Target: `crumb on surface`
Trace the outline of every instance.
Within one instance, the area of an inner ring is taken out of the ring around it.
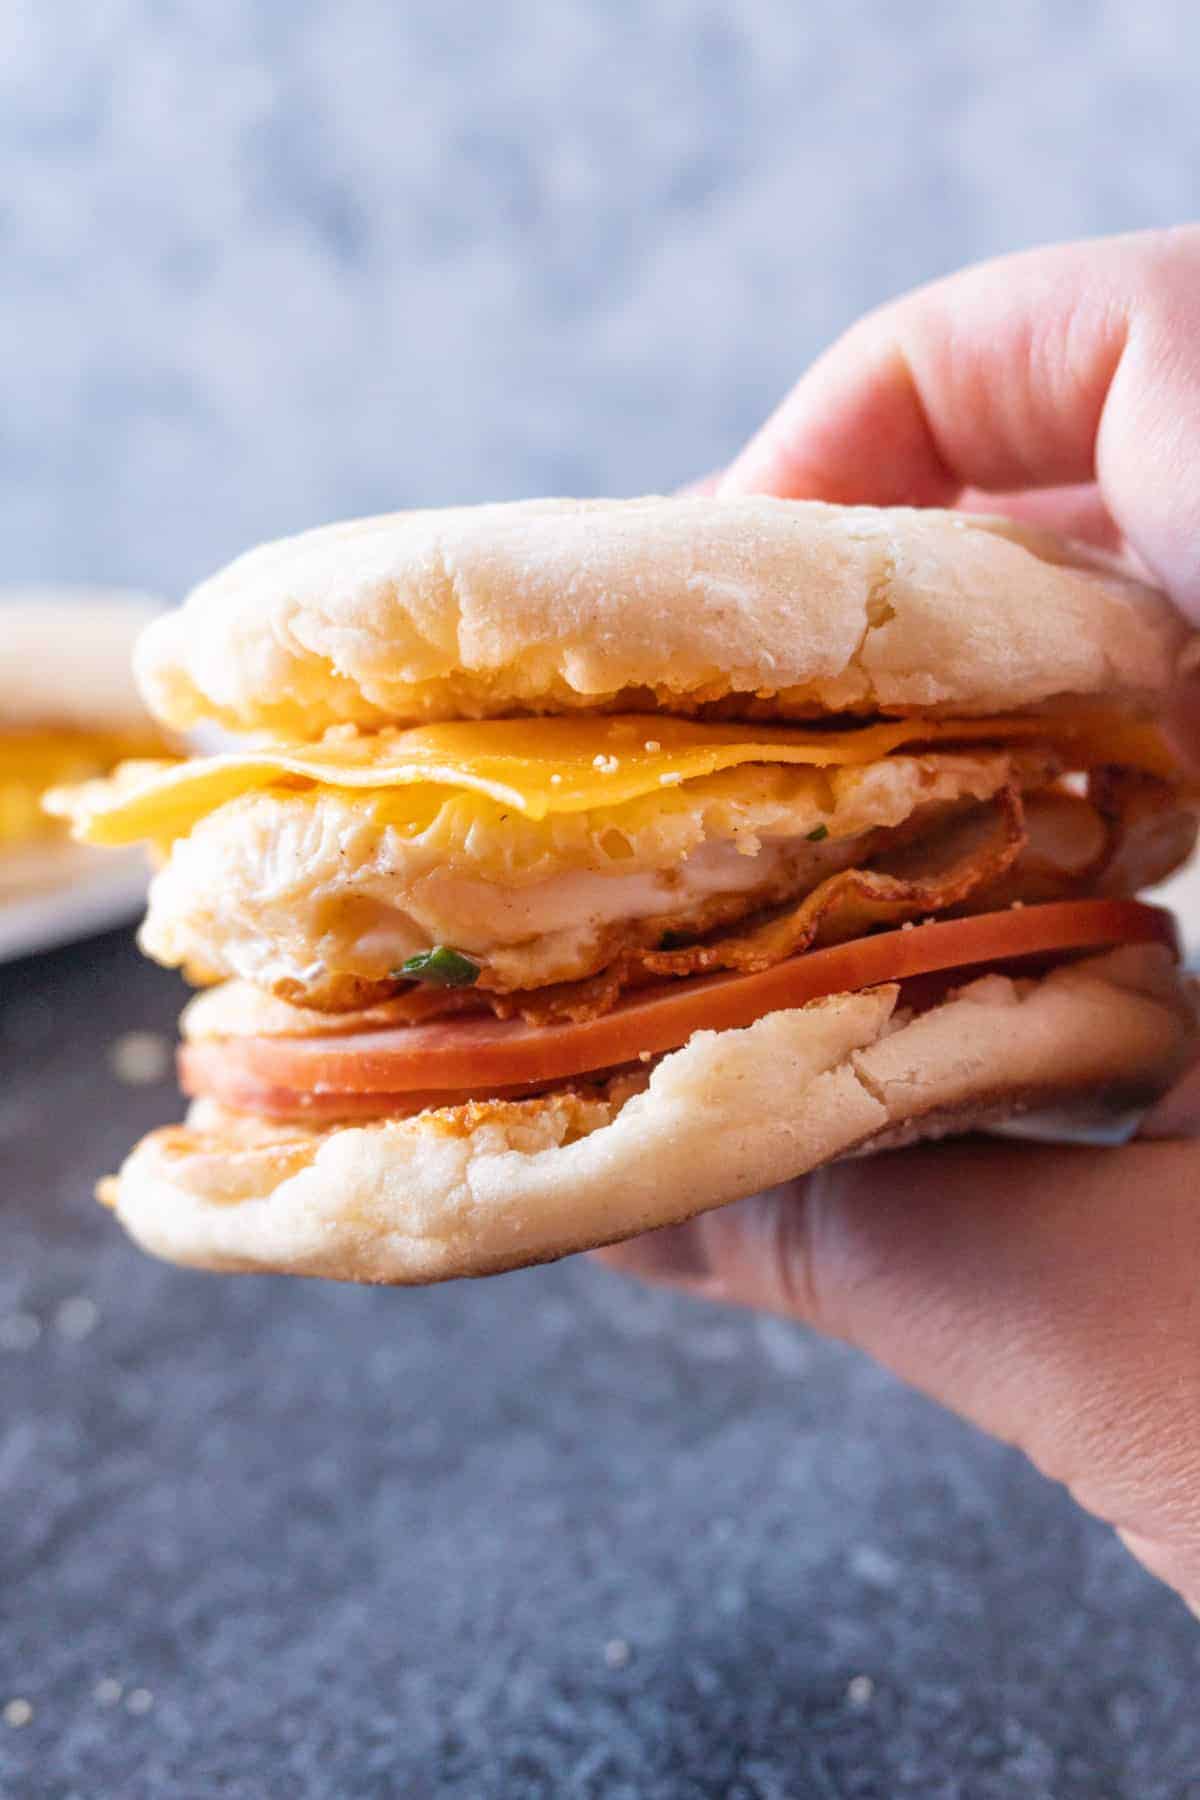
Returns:
[[[55,1324],[59,1333],[68,1340],[79,1341],[89,1335],[99,1321],[99,1310],[94,1301],[82,1294],[65,1298],[57,1308],[55,1314]]]
[[[862,1708],[868,1705],[874,1697],[875,1687],[873,1679],[868,1674],[857,1674],[849,1680],[846,1690],[846,1698],[849,1705],[856,1708]]]
[[[165,1078],[170,1066],[170,1049],[166,1039],[158,1033],[146,1031],[130,1031],[115,1039],[110,1047],[108,1060],[112,1071],[118,1081],[127,1086],[149,1086]]]

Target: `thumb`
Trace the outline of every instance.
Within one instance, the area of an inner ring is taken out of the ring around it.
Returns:
[[[1116,530],[1193,619],[1200,620],[1200,487],[1188,475],[1200,448],[1200,226],[1034,250],[967,269],[908,295],[861,319],[810,369],[725,474],[719,491],[768,493],[880,504],[952,504],[969,485],[990,493],[1092,482]]]
[[[1188,1142],[1144,1142],[1116,1150],[1042,1148],[977,1140],[916,1149],[831,1166],[805,1179],[604,1253],[607,1263],[732,1302],[786,1314],[858,1346],[913,1384],[992,1434],[1022,1448],[1045,1474],[1066,1484],[1080,1502],[1118,1528],[1147,1565],[1200,1605],[1200,1147]]]

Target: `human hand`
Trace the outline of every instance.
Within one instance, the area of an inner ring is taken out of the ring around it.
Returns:
[[[1200,1142],[1200,1069],[1144,1121],[1140,1140],[1115,1151],[966,1140],[837,1164],[781,1188],[598,1253],[610,1266],[715,1299],[784,1314],[854,1344],[991,1434],[1014,1444],[1116,1530],[1138,1557],[1200,1611]],[[1139,562],[1200,625],[1200,227],[1031,252],[968,270],[908,296],[861,321],[814,365],[715,486],[719,490],[881,504],[954,505],[1019,514],[1107,544]],[[1200,703],[1180,715],[1200,744]]]

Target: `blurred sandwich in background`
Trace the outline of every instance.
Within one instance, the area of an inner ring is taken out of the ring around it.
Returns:
[[[64,824],[43,812],[42,797],[53,785],[104,774],[120,761],[164,754],[165,740],[140,701],[130,670],[131,644],[160,607],[147,596],[108,589],[25,587],[0,591],[0,951],[37,947],[43,935],[36,927],[45,912],[84,886],[104,890],[97,924],[114,922],[113,909],[122,895],[124,908],[135,907],[145,867],[140,857],[122,859],[122,867],[69,840]]]

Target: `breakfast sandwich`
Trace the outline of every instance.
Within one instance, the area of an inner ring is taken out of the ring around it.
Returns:
[[[163,756],[167,745],[138,694],[130,665],[134,641],[158,608],[142,596],[102,589],[23,588],[0,592],[0,904],[60,888],[105,862],[71,840],[65,824],[44,811],[42,798],[52,787],[101,775],[129,758]]]
[[[999,519],[770,500],[691,498],[540,502],[402,514],[335,525],[249,552],[148,628],[136,654],[142,694],[166,727],[214,724],[244,736],[236,751],[179,762],[133,760],[110,777],[58,791],[49,804],[88,845],[150,844],[156,864],[142,946],[204,988],[183,1013],[180,1067],[188,1118],[149,1135],[102,1191],[145,1248],[186,1264],[400,1283],[499,1272],[678,1221],[842,1157],[1052,1106],[1124,1108],[1157,1096],[1177,1074],[1196,1037],[1170,915],[1134,898],[1185,860],[1196,838],[1195,796],[1154,718],[1189,642],[1164,598],[1092,551]]]

